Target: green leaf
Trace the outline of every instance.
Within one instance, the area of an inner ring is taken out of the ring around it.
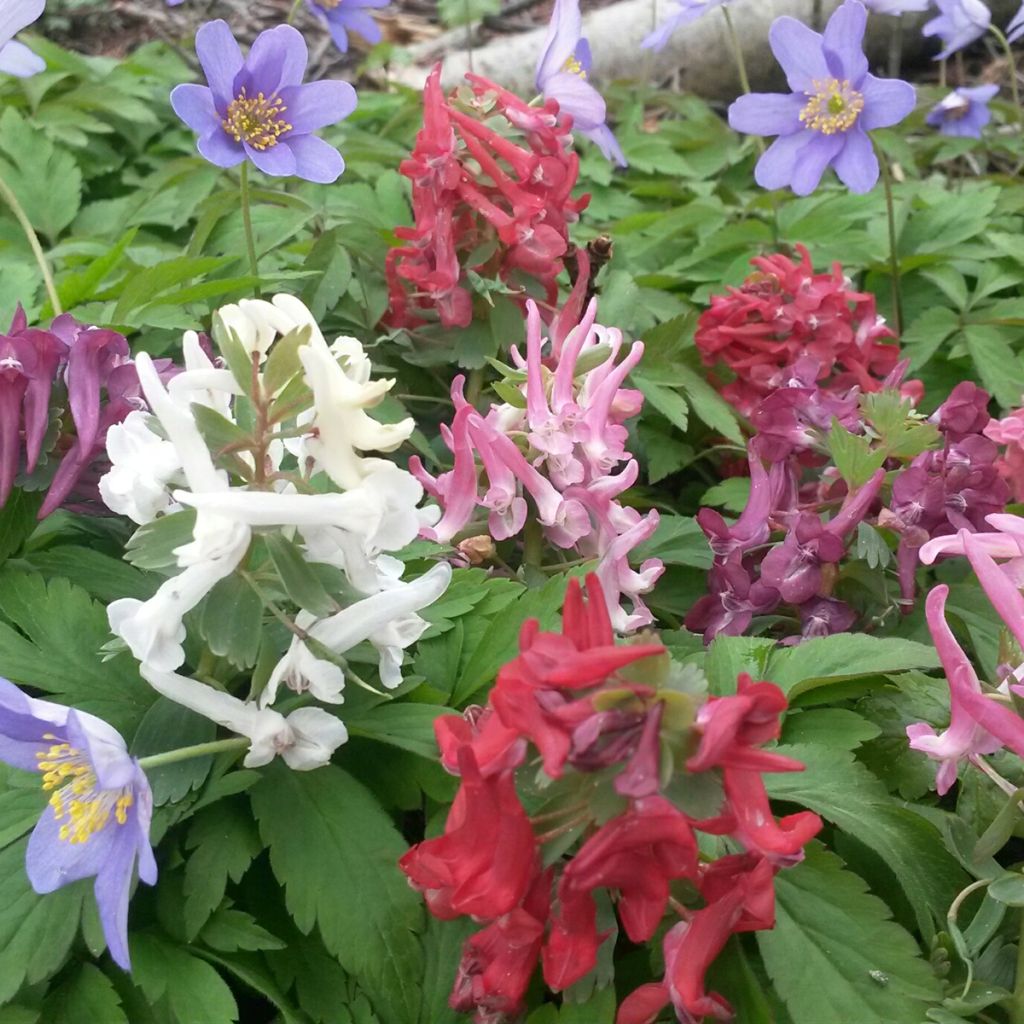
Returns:
[[[380,704],[363,713],[345,717],[345,723],[350,733],[370,738],[411,752],[432,760],[437,760],[438,752],[434,734],[434,722],[441,715],[453,713],[450,709],[431,705],[413,703]]]
[[[704,377],[687,367],[679,364],[675,369],[680,384],[693,412],[709,427],[734,443],[742,445],[745,441],[736,416],[732,408],[707,381]]]
[[[915,914],[919,929],[928,938],[935,934],[935,920],[944,921],[948,908],[967,880],[956,861],[947,851],[936,828],[922,817],[892,801],[881,782],[847,752],[816,744],[781,746],[775,749],[805,764],[804,772],[770,774],[764,779],[771,798],[790,801],[811,809],[876,852],[897,878]]]
[[[141,757],[212,741],[216,735],[215,723],[166,697],[159,696],[146,712],[134,736],[130,748],[134,756]],[[158,806],[182,800],[188,793],[202,785],[208,775],[213,762],[212,754],[147,769],[147,777],[152,788],[154,804]]]
[[[285,889],[285,902],[298,928],[307,935],[316,924],[327,948],[357,980],[386,1024],[415,1024],[419,1015],[420,983],[423,973],[423,953],[415,934],[423,929],[423,911],[419,896],[408,886],[396,864],[407,845],[369,791],[335,765],[302,774],[274,764],[250,794],[263,842],[269,847],[272,870]]]
[[[240,575],[232,574],[217,583],[202,602],[199,627],[211,653],[227,658],[240,669],[250,668],[256,663],[262,631],[263,605],[259,596]]]
[[[300,608],[308,611],[319,617],[331,615],[338,607],[296,545],[279,533],[272,533],[265,538],[267,549],[281,579],[282,584],[290,600]]]
[[[98,600],[107,602],[126,597],[145,600],[152,596],[160,580],[144,574],[126,562],[99,551],[76,545],[62,544],[39,551],[31,551],[24,559],[45,577],[63,576]]]
[[[449,1007],[448,1000],[451,993],[465,940],[479,929],[479,925],[466,917],[444,922],[428,914],[426,930],[423,935],[423,944],[425,952],[425,966],[423,983],[421,987],[421,1002],[418,1024],[465,1024],[465,1017]]]
[[[911,372],[917,372],[930,361],[946,340],[960,329],[960,318],[956,312],[942,306],[929,308],[906,329],[900,339],[901,347],[911,359],[910,368]]]
[[[111,981],[94,964],[82,963],[70,977],[48,995],[42,1009],[48,1024],[130,1024],[121,1006],[121,1001]]]
[[[6,501],[0,508],[0,563],[17,552],[39,524],[36,516],[42,500],[42,494],[27,492],[20,489],[14,489]]]
[[[711,487],[703,495],[700,501],[701,506],[722,507],[727,511],[736,514],[743,513],[749,501],[751,488],[751,482],[749,477],[733,477]]]
[[[86,269],[62,276],[57,287],[59,299],[64,310],[70,310],[96,296],[99,287],[109,273],[116,268],[124,257],[128,247],[134,239],[139,228],[132,227],[122,235],[118,242],[89,263]],[[43,317],[54,314],[48,303],[43,311]]]
[[[125,559],[139,569],[148,570],[165,569],[172,566],[177,567],[174,550],[192,541],[197,512],[193,509],[184,509],[161,517],[140,527],[126,543]]]
[[[687,429],[688,423],[688,407],[685,399],[676,391],[666,385],[658,383],[635,371],[632,375],[633,381],[641,391],[647,401],[671,423],[684,433]]]
[[[1018,354],[1013,351],[1007,339],[1007,334],[1000,328],[983,324],[969,324],[963,331],[968,350],[983,385],[1003,408],[1016,408],[1024,391],[1024,367]]]
[[[669,564],[687,565],[702,569],[710,569],[713,556],[706,537],[694,518],[663,513],[653,536],[637,547],[631,555],[631,560],[637,563],[649,558],[658,558]]]
[[[204,961],[192,955],[184,948],[152,933],[137,933],[130,937],[130,951],[133,969],[131,979],[145,994],[149,1001],[169,1011],[175,1024],[234,1024],[239,1018],[237,1005],[230,989],[214,968]]]
[[[913,641],[894,637],[879,638],[866,634],[843,633],[807,641],[793,648],[775,650],[770,662],[767,676],[780,687],[790,700],[817,687],[840,681],[913,669],[928,669],[940,667],[938,657],[933,647]]]
[[[222,908],[214,913],[201,930],[199,940],[214,950],[231,953],[241,950],[262,950],[283,948],[285,944],[257,923],[250,914],[232,908]]]
[[[834,462],[840,474],[851,488],[861,487],[884,462],[886,455],[883,449],[872,451],[869,442],[865,437],[853,434],[845,429],[838,419],[833,417],[831,428],[828,435],[828,444]]]
[[[89,882],[79,882],[42,897],[32,891],[25,873],[26,838],[0,851],[0,905],[4,908],[0,920],[0,1005],[10,1000],[24,983],[33,985],[55,974],[64,963],[76,934],[84,900],[92,888]]]
[[[239,882],[262,849],[255,825],[243,805],[233,801],[224,801],[198,812],[190,823],[186,847],[192,851],[185,868],[185,897],[184,916],[186,933],[191,940],[223,900],[228,881]]]
[[[14,193],[33,227],[53,241],[74,219],[81,203],[82,173],[73,156],[66,151],[55,147],[46,134],[31,125],[9,104],[0,118],[0,174]]]
[[[1024,876],[1018,873],[1007,873],[993,880],[987,890],[988,895],[994,900],[1005,905],[1015,907],[1024,907]]]
[[[139,676],[135,661],[126,653],[103,662],[98,651],[111,639],[105,608],[92,600],[86,592],[60,577],[46,581],[37,575],[6,569],[0,573],[0,611],[10,624],[0,622],[0,674],[18,684],[38,688],[66,703],[101,717],[125,735],[131,735],[157,695]]]
[[[313,272],[314,276],[303,291],[302,298],[316,321],[320,321],[328,311],[335,307],[347,290],[352,278],[352,263],[348,252],[341,244],[341,234],[337,228],[323,233],[315,242],[303,264],[303,269]]]
[[[796,1024],[919,1024],[928,1005],[941,1002],[941,986],[928,965],[920,958],[913,938],[891,919],[887,905],[867,891],[866,883],[845,868],[839,858],[814,843],[807,850],[807,858],[793,869],[781,872],[776,879],[776,927],[756,934],[767,971]]]

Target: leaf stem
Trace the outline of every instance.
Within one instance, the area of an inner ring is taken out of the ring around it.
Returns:
[[[140,758],[137,763],[145,771],[186,760],[215,754],[228,751],[239,750],[249,746],[251,741],[245,737],[233,737],[180,748]]]
[[[240,199],[244,230],[249,262],[253,276],[259,278],[258,262],[251,216],[249,178],[249,165],[246,161],[242,163],[240,174]],[[257,284],[256,291],[257,298],[259,295],[259,288]]]
[[[886,203],[889,245],[889,258],[892,294],[893,320],[897,337],[902,333],[902,320],[900,274],[892,178],[887,157],[872,136],[872,140],[879,163]]]
[[[1008,1010],[1009,1024],[1024,1024],[1024,908],[1020,912],[1020,920],[1016,966],[1016,970],[1013,993]]]
[[[44,281],[45,289],[54,315],[59,316],[63,312],[49,264],[43,251],[38,237],[28,217],[13,191],[2,177],[0,177],[0,195],[16,218],[29,244]]]

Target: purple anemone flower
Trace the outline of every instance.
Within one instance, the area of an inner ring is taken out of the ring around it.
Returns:
[[[390,0],[318,0],[307,0],[309,9],[325,24],[337,48],[342,52],[348,52],[348,34],[351,30],[371,44],[379,43],[382,38],[381,30],[367,9],[381,8],[387,6]]]
[[[944,59],[983,36],[990,26],[991,12],[983,0],[934,0],[941,14],[925,24],[922,29],[923,36],[939,36],[944,46],[943,51],[936,56],[936,60]]]
[[[582,35],[582,20],[578,0],[556,0],[543,49],[535,72],[535,85],[545,98],[558,101],[560,110],[572,117],[574,129],[597,145],[606,158],[624,167],[627,163],[617,140],[606,122],[606,105],[602,96],[587,80],[592,61],[589,43]]]
[[[309,55],[303,36],[287,24],[259,33],[245,59],[227,24],[221,19],[204,24],[196,34],[196,51],[209,85],[183,84],[171,92],[171,103],[178,116],[199,135],[198,150],[209,162],[221,167],[232,167],[248,159],[260,170],[271,176],[295,176],[326,185],[336,180],[345,168],[339,151],[311,133],[348,116],[356,108],[356,93],[349,83],[330,80],[301,84]]]
[[[735,129],[752,135],[779,136],[759,159],[754,177],[763,188],[773,189],[788,186],[798,195],[809,195],[817,186],[826,168],[832,165],[841,181],[856,193],[870,192],[879,177],[879,166],[868,131],[898,123],[915,108],[915,88],[902,80],[880,79],[868,73],[868,63],[862,47],[867,15],[859,0],[847,0],[831,15],[823,36],[787,15],[776,19],[769,33],[771,49],[785,72],[792,94],[754,94],[742,96],[729,107],[729,124]]]
[[[982,128],[991,121],[991,113],[988,104],[1000,90],[994,83],[975,87],[963,87],[955,89],[931,110],[926,118],[927,123],[937,128],[941,134],[960,137],[981,138]]]
[[[130,969],[127,935],[127,917],[131,886],[136,860],[140,880],[151,885],[156,882],[157,868],[149,838],[153,799],[147,779],[117,731],[99,718],[61,705],[29,697],[9,681],[0,677],[0,760],[15,767],[41,773],[43,789],[50,793],[49,803],[29,839],[25,867],[33,890],[43,895],[82,878],[95,877],[94,890],[104,934],[112,957],[123,969]]]
[[[29,77],[45,70],[45,62],[23,44],[13,39],[16,34],[34,22],[42,15],[45,5],[45,0],[0,0],[0,71],[18,77]]]
[[[641,42],[641,47],[661,51],[677,29],[698,19],[710,10],[726,4],[728,0],[676,0],[677,8],[674,12]]]
[[[1007,40],[1011,43],[1015,42],[1024,35],[1024,2],[1007,26],[1006,31]]]

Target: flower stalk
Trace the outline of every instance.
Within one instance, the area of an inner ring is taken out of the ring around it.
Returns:
[[[251,743],[247,737],[233,737],[184,747],[140,758],[137,762],[141,768],[147,771],[186,760],[213,755],[224,752],[244,750]]]
[[[252,275],[257,278],[260,276],[251,215],[248,163],[243,161],[240,172],[240,199],[246,245]],[[260,294],[258,284],[256,288],[257,298]]]
[[[28,242],[43,279],[46,292],[54,315],[59,316],[63,312],[51,270],[36,233],[28,217],[13,191],[2,177],[0,177],[0,195],[17,220]]]
[[[890,273],[892,293],[892,304],[893,322],[897,335],[902,334],[902,318],[900,272],[895,215],[892,176],[887,157],[876,142],[872,139],[878,159],[885,198],[888,228]]]
[[[1024,108],[1022,108],[1017,73],[1017,68],[1013,49],[1006,35],[994,25],[990,25],[989,30],[996,38],[1004,53],[1007,62],[1011,93],[1018,125],[1024,125]]]

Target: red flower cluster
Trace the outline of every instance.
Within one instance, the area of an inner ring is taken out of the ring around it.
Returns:
[[[829,390],[842,391],[858,385],[864,392],[876,391],[898,362],[898,346],[884,343],[896,336],[877,315],[874,295],[853,291],[837,263],[831,273],[815,274],[806,247],[797,245],[801,258],[799,265],[780,253],[751,260],[757,269],[740,288],[730,288],[728,295],[711,297],[711,307],[700,318],[694,340],[706,366],[724,363],[736,377],[722,388],[722,395],[743,414],[749,417],[762,399],[787,382],[790,368],[802,358],[811,357],[817,364],[817,381],[829,380]]]
[[[771,813],[761,774],[803,769],[799,763],[759,748],[778,736],[785,697],[775,685],[740,676],[736,695],[707,699],[697,711],[694,697],[677,689],[640,682],[642,667],[620,674],[627,666],[665,653],[660,644],[617,645],[597,578],[590,576],[586,601],[577,580],[569,582],[561,633],[542,633],[534,620],[523,625],[519,656],[501,670],[487,707],[436,721],[443,765],[463,780],[442,835],[419,843],[402,858],[401,867],[440,919],[467,914],[486,925],[466,942],[451,998],[453,1008],[474,1013],[477,1024],[494,1024],[522,1012],[525,992],[539,962],[548,987],[561,992],[591,972],[609,932],[599,930],[598,890],[614,891],[619,922],[631,942],[651,940],[671,905],[682,917],[665,937],[666,980],[637,989],[620,1007],[617,1024],[646,1024],[671,1002],[682,1021],[732,1012],[723,997],[705,991],[704,974],[732,933],[772,927],[774,920],[774,872],[801,859],[803,846],[822,826],[816,814],[802,811],[777,821]],[[722,780],[724,799],[716,817],[697,821],[666,796],[665,763],[684,765],[687,772],[715,772]],[[539,753],[550,783],[542,814],[530,819],[516,788],[516,770],[525,765],[531,743]],[[732,836],[747,852],[704,863],[699,852],[695,831]],[[544,846],[579,835],[583,841],[572,857],[544,855]],[[697,892],[704,905],[690,911],[672,896],[673,882],[690,883],[674,895]]]
[[[424,88],[424,122],[411,157],[400,165],[400,172],[411,180],[415,227],[395,229],[404,244],[390,250],[385,264],[391,304],[385,320],[394,327],[411,327],[428,321],[433,310],[444,327],[466,327],[472,319],[471,295],[464,285],[468,269],[520,289],[532,278],[551,305],[558,295],[556,283],[568,245],[568,228],[586,206],[590,196],[570,198],[578,177],[578,157],[571,149],[571,117],[560,115],[555,100],[534,108],[489,80],[468,74],[469,87],[446,98],[441,89],[439,65],[434,68]]]

